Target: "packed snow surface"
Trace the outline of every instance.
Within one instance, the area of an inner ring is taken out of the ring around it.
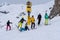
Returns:
[[[49,20],[49,25],[44,25],[44,18],[45,10],[48,10],[48,15],[50,12],[49,8],[52,7],[53,7],[54,1],[49,2],[47,3],[34,6],[32,6],[32,9],[31,16],[34,15],[36,22],[35,20],[36,26],[37,29],[30,30],[28,31],[20,32],[17,28],[16,26],[21,18],[23,17],[21,16],[20,15],[21,12],[25,12],[26,15],[23,15],[26,20],[27,20],[27,14],[26,9],[26,5],[22,5],[21,3],[21,5],[17,4],[13,4],[8,6],[6,5],[5,5],[2,7],[0,7],[0,11],[9,11],[9,13],[8,14],[4,14],[0,13],[0,40],[60,40],[60,17],[58,16],[54,18],[51,20]],[[6,23],[9,19],[13,24],[11,24],[12,30],[8,31],[6,31]],[[42,16],[41,24],[38,26],[37,23],[37,16],[40,12]],[[24,21],[23,28],[25,23]],[[18,17],[20,18],[15,18]],[[29,27],[30,27],[30,26],[29,25]]]

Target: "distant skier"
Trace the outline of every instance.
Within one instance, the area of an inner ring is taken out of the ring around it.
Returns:
[[[33,15],[31,18],[31,29],[35,29],[35,19]]]
[[[11,23],[9,19],[7,22],[6,32],[8,30],[11,30],[11,28],[10,24],[12,24],[12,21]],[[9,28],[10,29],[8,29],[8,28]]]
[[[45,17],[45,25],[48,25],[48,17],[49,17],[47,13],[47,12],[46,10]]]
[[[18,25],[19,31],[22,31],[23,28],[22,27],[23,22],[26,21],[23,16],[22,18],[19,22]]]
[[[41,20],[42,17],[40,13],[39,14],[37,18],[38,20],[38,26],[40,24]]]

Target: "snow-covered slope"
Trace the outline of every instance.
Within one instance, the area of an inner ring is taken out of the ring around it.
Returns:
[[[59,20],[60,22],[60,17],[55,17],[54,19],[50,20],[49,21],[49,25],[45,26],[47,25],[44,25],[44,18],[45,10],[48,10],[48,15],[50,12],[49,7],[52,7],[54,3],[53,1],[49,2],[47,3],[34,6],[32,6],[32,11],[31,15],[34,15],[35,16],[36,24],[37,29],[32,30],[23,32],[19,32],[17,28],[16,27],[16,26],[18,22],[21,18],[23,16],[19,16],[19,14],[22,12],[25,12],[26,14],[24,17],[27,21],[27,15],[26,11],[25,7],[27,6],[23,5],[14,4],[7,6],[6,5],[2,7],[0,7],[0,11],[9,11],[9,14],[4,14],[0,13],[0,23],[1,21],[0,25],[0,40],[60,40],[60,26],[59,28],[60,24]],[[12,30],[10,31],[6,31],[5,27],[6,29],[6,24],[7,20],[9,20],[14,24],[11,24],[12,28]],[[41,13],[42,17],[41,25],[39,27],[37,24],[37,19],[36,19],[38,14]],[[20,17],[18,19],[16,18],[18,16]],[[2,25],[4,27],[1,28]],[[24,26],[24,25],[23,24],[23,26]]]

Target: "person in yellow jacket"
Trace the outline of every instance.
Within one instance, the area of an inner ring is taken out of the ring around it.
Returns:
[[[22,25],[24,21],[27,21],[22,17],[23,18],[19,21],[18,26],[18,28],[21,32],[23,30]]]
[[[31,24],[31,20],[30,16],[28,16],[27,25],[30,25]]]
[[[35,19],[33,15],[31,18],[31,29],[35,29]]]

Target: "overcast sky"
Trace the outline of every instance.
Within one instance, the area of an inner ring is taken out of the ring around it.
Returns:
[[[11,4],[26,4],[26,0],[0,0],[0,5],[2,3],[6,3],[4,2]],[[44,3],[51,1],[52,0],[30,0],[33,4],[34,5]]]

